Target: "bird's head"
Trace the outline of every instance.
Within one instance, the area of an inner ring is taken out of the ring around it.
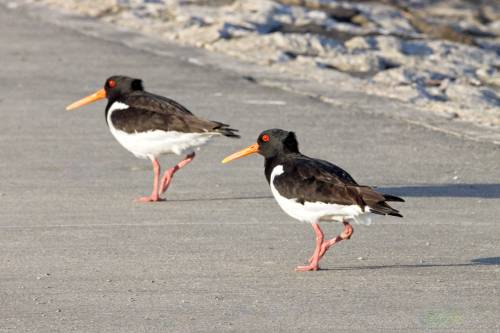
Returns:
[[[297,139],[294,132],[291,132],[280,129],[270,129],[262,132],[258,137],[256,143],[233,154],[225,158],[221,163],[227,163],[234,160],[254,153],[258,153],[266,158],[272,158],[279,155],[283,155],[291,153],[297,153],[299,152]]]
[[[142,83],[142,80],[125,76],[114,75],[110,77],[106,80],[103,88],[90,95],[79,100],[67,106],[65,110],[73,110],[80,107],[102,99],[106,98],[111,101],[117,100],[122,96],[130,93],[134,91],[140,91],[144,90]]]

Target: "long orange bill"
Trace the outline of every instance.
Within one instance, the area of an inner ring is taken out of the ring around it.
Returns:
[[[105,89],[101,89],[96,92],[95,93],[81,99],[71,104],[66,107],[66,110],[73,110],[80,107],[91,103],[105,98],[107,97]]]
[[[250,146],[228,156],[221,162],[223,163],[227,163],[245,156],[255,153],[259,151],[259,144],[257,143]]]

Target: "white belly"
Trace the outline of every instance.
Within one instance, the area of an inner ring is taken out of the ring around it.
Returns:
[[[367,225],[371,223],[371,214],[368,207],[364,210],[358,205],[342,205],[330,203],[316,202],[304,202],[304,204],[299,203],[295,198],[289,199],[280,195],[279,191],[273,186],[274,178],[284,172],[282,165],[278,165],[272,171],[270,179],[270,185],[273,195],[280,206],[287,214],[296,219],[304,222],[315,223],[322,221],[333,221],[354,220],[355,222]]]
[[[107,116],[108,124],[111,132],[118,142],[126,149],[139,158],[159,157],[159,155],[173,153],[179,155],[189,154],[195,148],[205,144],[215,135],[220,135],[217,133],[185,133],[181,132],[156,130],[145,132],[128,133],[115,128],[111,121],[111,115],[113,111],[120,109],[125,109],[130,106],[119,102],[114,102],[109,111]]]

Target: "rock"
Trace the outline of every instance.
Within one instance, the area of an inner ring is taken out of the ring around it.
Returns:
[[[388,54],[395,54],[400,55],[403,53],[401,52],[402,46],[402,41],[396,37],[390,36],[377,36],[373,38],[373,43],[376,47],[376,49],[382,52],[387,55]]]
[[[405,41],[401,43],[401,51],[404,55],[413,56],[418,56],[422,57],[427,56],[433,54],[433,49],[429,46],[427,42],[423,41]]]
[[[486,22],[491,22],[500,21],[500,4],[498,3],[492,3],[494,2],[487,4],[482,4],[480,7],[479,15],[482,20]]]
[[[481,67],[476,69],[475,73],[481,82],[488,85],[492,85],[498,87],[500,87],[500,71],[492,67]]]
[[[196,46],[201,47],[211,44],[217,41],[223,37],[224,33],[221,33],[218,26],[214,25],[213,26],[207,27],[192,26],[186,29],[180,31],[176,34],[176,38],[182,41],[191,40]]]
[[[317,58],[318,63],[322,64],[341,71],[351,73],[375,73],[385,68],[385,64],[382,58],[376,55],[369,53],[365,53],[363,54],[339,54],[333,57],[323,58]]]
[[[376,43],[374,38],[372,37],[358,37],[360,36],[349,39],[345,44],[345,46],[349,52],[353,53],[359,51],[363,51],[376,49],[377,44]]]
[[[273,34],[272,37],[271,43],[276,45],[276,48],[297,54],[311,56],[318,56],[332,54],[332,53],[336,55],[342,48],[339,43],[319,36],[307,36],[299,34]]]
[[[491,23],[487,25],[487,30],[492,32],[496,34],[498,36],[500,36],[500,20],[492,22]]]

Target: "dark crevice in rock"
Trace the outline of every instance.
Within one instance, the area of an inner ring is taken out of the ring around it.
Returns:
[[[288,24],[282,24],[273,32],[290,33],[297,33],[306,34],[304,33],[314,34],[336,40],[340,42],[344,42],[352,38],[357,37],[384,36],[392,36],[407,40],[411,40],[420,39],[419,37],[415,36],[392,33],[386,34],[374,31],[370,32],[359,32],[347,31],[335,29],[328,29],[324,26],[312,23],[300,25]]]
[[[355,17],[361,13],[359,9],[348,6],[343,6],[342,4],[332,3],[323,3],[318,1],[296,0],[277,0],[277,2],[284,5],[293,6],[299,6],[307,8],[313,10],[318,10],[322,11],[327,14],[330,18],[334,19],[339,22],[349,23],[359,25],[356,21]]]
[[[367,71],[351,71],[343,69],[332,64],[319,61],[317,63],[318,67],[329,69],[341,72],[352,76],[358,78],[371,78],[378,73],[382,71],[388,70],[400,67],[401,65],[386,59],[380,59],[380,65],[379,69],[375,70]]]

